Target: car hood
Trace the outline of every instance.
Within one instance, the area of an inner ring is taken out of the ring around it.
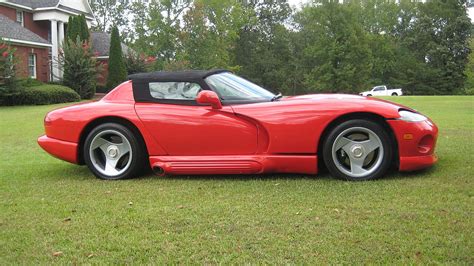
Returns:
[[[356,95],[346,94],[308,94],[310,95],[305,95],[291,96],[282,98],[282,101],[303,101],[316,102],[314,101],[322,102],[327,101],[334,102],[338,102],[342,104],[347,103],[363,103],[370,104],[383,105],[389,108],[394,108],[398,111],[400,109],[406,109],[411,111],[416,112],[416,111],[409,107],[400,104],[385,100],[376,98]]]
[[[373,113],[389,119],[400,118],[398,111],[401,109],[413,110],[405,106],[379,99],[346,94],[313,94],[311,95],[305,95],[285,97],[278,101],[262,103],[237,105],[232,106],[235,113],[255,118],[265,116],[282,116],[287,115],[287,117],[322,116],[330,115],[335,116],[358,112],[364,113]]]

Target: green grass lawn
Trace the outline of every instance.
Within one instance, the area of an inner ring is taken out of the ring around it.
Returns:
[[[440,163],[428,170],[411,174],[393,173],[386,178],[371,182],[345,182],[331,179],[327,174],[315,176],[288,175],[250,176],[168,177],[148,176],[132,180],[110,182],[97,180],[85,166],[76,166],[56,159],[43,152],[35,141],[43,132],[43,117],[48,111],[62,105],[0,108],[0,264],[73,263],[118,263],[122,264],[154,262],[183,263],[309,263],[377,263],[439,263],[474,264],[474,134],[474,97],[403,97],[389,98],[412,107],[429,116],[437,123],[440,129],[437,151]]]

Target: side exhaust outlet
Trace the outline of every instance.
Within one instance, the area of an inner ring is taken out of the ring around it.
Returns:
[[[154,166],[153,168],[152,166],[152,169],[155,175],[161,176],[164,175],[165,172],[163,168],[158,166]]]

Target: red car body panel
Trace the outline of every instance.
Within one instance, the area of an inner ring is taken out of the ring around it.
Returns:
[[[165,173],[176,174],[241,174],[272,173],[276,172],[313,174],[317,173],[318,147],[322,134],[329,124],[341,116],[354,113],[371,114],[384,118],[392,130],[397,142],[399,159],[399,169],[403,171],[418,170],[429,166],[436,162],[434,151],[438,130],[432,121],[416,122],[408,122],[399,120],[398,110],[409,108],[381,100],[351,95],[308,95],[284,98],[279,101],[225,106],[221,109],[214,109],[210,106],[192,105],[194,106],[153,103],[136,103],[133,96],[132,83],[128,81],[120,85],[108,94],[101,101],[75,105],[50,112],[45,119],[46,135],[37,139],[41,147],[54,156],[72,163],[81,163],[80,149],[88,127],[100,119],[111,118],[127,121],[135,126],[145,142],[151,166],[163,169]]]

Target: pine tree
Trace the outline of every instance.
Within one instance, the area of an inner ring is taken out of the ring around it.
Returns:
[[[127,76],[127,72],[125,64],[121,47],[121,43],[119,33],[117,27],[113,27],[111,35],[111,38],[109,54],[108,71],[107,88],[111,89],[115,87],[122,82],[126,80]]]
[[[67,28],[66,39],[75,42],[77,38],[80,34],[78,33],[80,32],[79,25],[78,17],[76,16],[71,16],[73,17],[69,17]]]
[[[80,37],[82,41],[88,41],[90,37],[90,35],[86,20],[85,15],[81,15],[79,16],[80,26]]]
[[[69,40],[76,41],[77,37],[83,42],[85,41],[89,41],[90,35],[85,16],[83,15],[79,15],[81,16],[74,16],[69,18],[68,23],[66,35],[66,39]]]

